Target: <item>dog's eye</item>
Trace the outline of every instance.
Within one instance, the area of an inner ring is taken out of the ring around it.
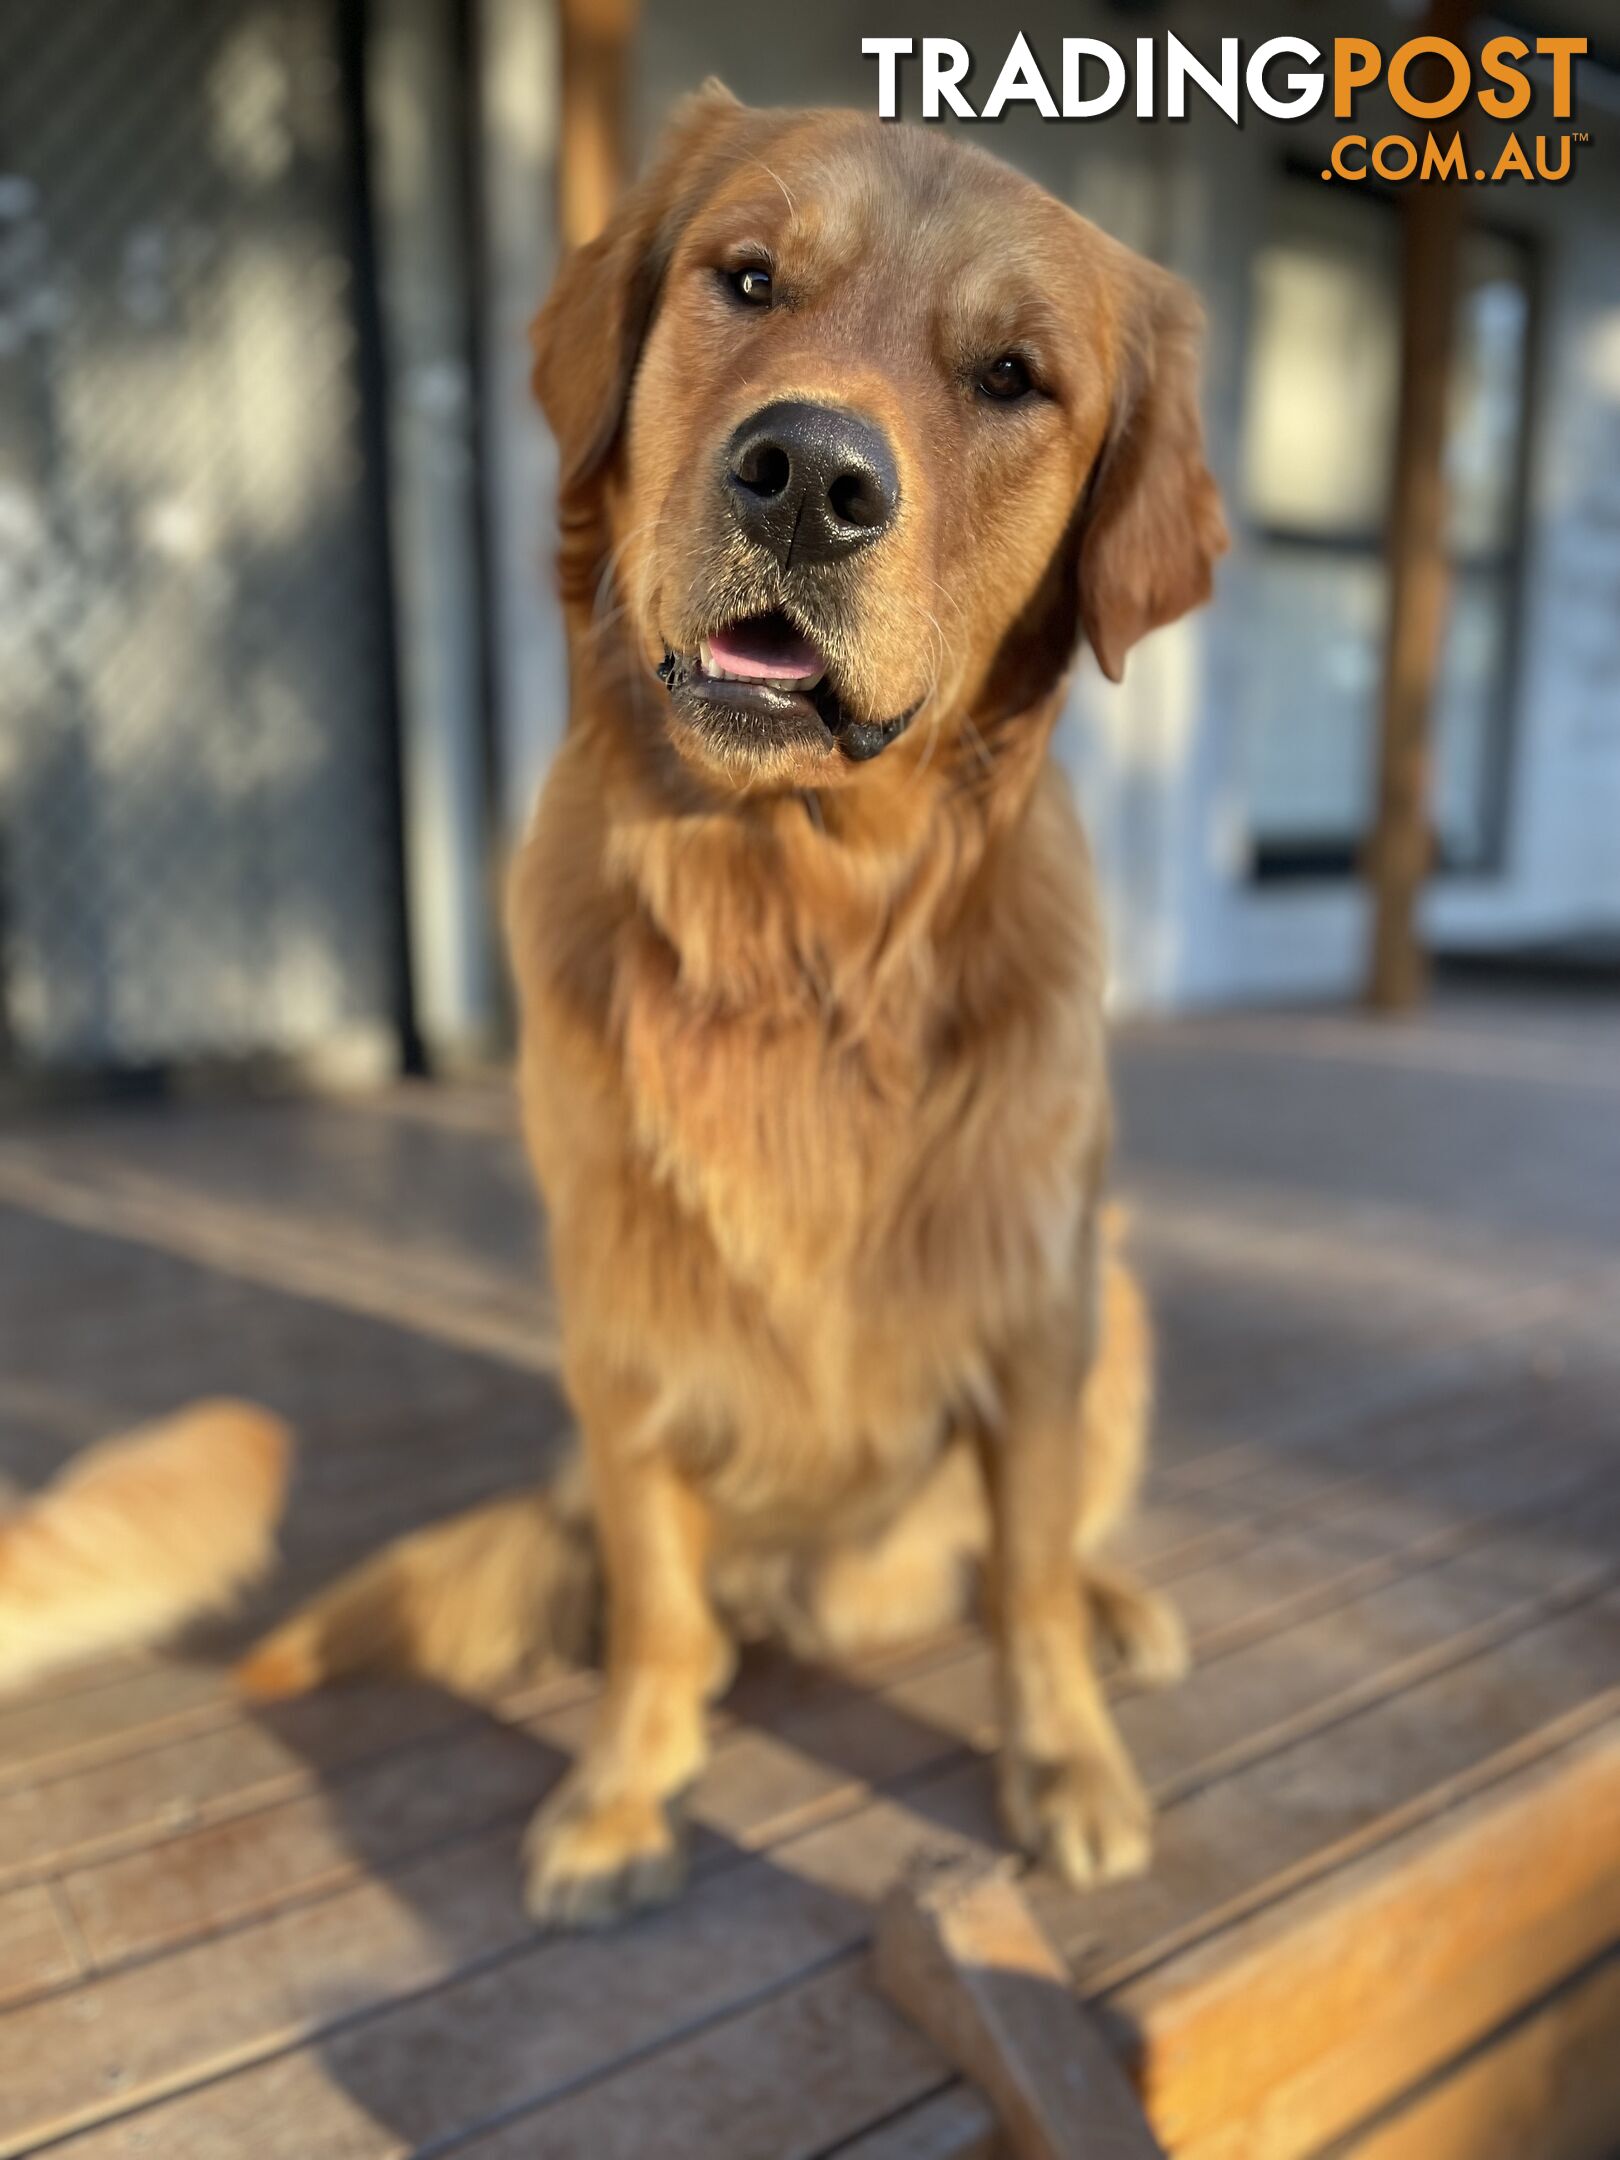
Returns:
[[[726,283],[735,297],[746,306],[767,308],[771,305],[772,291],[772,277],[769,271],[757,265],[750,265],[723,273]]]
[[[1023,398],[1031,392],[1033,384],[1027,365],[1017,354],[1007,352],[981,370],[976,380],[976,387],[985,396],[997,402],[1010,402]]]

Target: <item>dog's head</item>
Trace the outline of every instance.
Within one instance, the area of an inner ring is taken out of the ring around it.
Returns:
[[[607,230],[566,262],[535,327],[536,388],[560,444],[563,589],[575,602],[622,605],[636,663],[657,678],[672,738],[686,758],[738,784],[824,788],[849,782],[924,709],[934,723],[995,722],[1039,704],[1063,674],[1082,632],[1112,680],[1136,639],[1206,599],[1225,527],[1204,456],[1195,394],[1199,310],[1185,286],[1109,239],[1024,177],[941,136],[885,126],[853,113],[753,111],[713,85],[682,107],[649,173],[622,200]]]

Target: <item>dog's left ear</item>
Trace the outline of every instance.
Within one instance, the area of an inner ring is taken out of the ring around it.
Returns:
[[[1217,487],[1206,465],[1198,400],[1202,312],[1189,287],[1149,263],[1133,265],[1135,289],[1126,327],[1126,348],[1114,420],[1095,472],[1080,535],[1079,578],[1081,622],[1105,676],[1120,682],[1127,652],[1141,637],[1203,603],[1211,593],[1213,564],[1229,543]]]
[[[602,480],[618,439],[639,354],[653,317],[670,256],[689,217],[765,116],[744,107],[713,78],[677,108],[646,172],[619,200],[603,233],[567,256],[531,329],[534,389],[562,453],[559,498],[564,590],[593,575]]]

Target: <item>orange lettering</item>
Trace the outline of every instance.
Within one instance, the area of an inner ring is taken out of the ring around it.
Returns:
[[[1543,37],[1536,40],[1537,55],[1549,57],[1553,60],[1553,114],[1556,119],[1569,119],[1573,110],[1573,59],[1586,54],[1589,45],[1586,38],[1567,38]]]
[[[1377,46],[1368,39],[1344,37],[1334,39],[1334,114],[1337,119],[1350,118],[1353,92],[1377,80],[1383,61]]]
[[[1481,52],[1481,69],[1497,82],[1509,85],[1509,89],[1482,90],[1478,96],[1481,107],[1494,117],[1505,120],[1514,118],[1524,112],[1530,103],[1531,85],[1525,71],[1506,63],[1514,59],[1523,59],[1530,49],[1522,38],[1506,35],[1488,40]]]
[[[1391,95],[1402,110],[1416,118],[1431,119],[1445,116],[1455,111],[1468,96],[1471,83],[1471,69],[1466,55],[1448,40],[1426,36],[1411,39],[1397,49],[1389,65],[1388,78]],[[1408,88],[1407,75],[1411,63],[1420,56],[1431,53],[1446,60],[1453,72],[1450,91],[1438,100],[1421,100]]]

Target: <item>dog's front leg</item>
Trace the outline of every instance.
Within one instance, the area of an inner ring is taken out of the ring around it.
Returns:
[[[1150,1852],[1150,1809],[1096,1679],[1089,1638],[1090,1616],[1073,1552],[1080,1495],[1080,1401],[1091,1348],[1088,1303],[1028,1332],[1001,1367],[999,1412],[983,1427],[982,1448],[994,1527],[989,1605],[998,1640],[1002,1732],[999,1783],[1003,1815],[1012,1838],[1081,1887],[1141,1871]]]
[[[730,1646],[714,1618],[705,1586],[710,1533],[707,1511],[646,1425],[647,1409],[626,1390],[602,1388],[587,1402],[577,1385],[573,1390],[585,1426],[608,1594],[606,1684],[593,1733],[580,1760],[536,1813],[526,1846],[527,1901],[532,1915],[546,1925],[595,1926],[675,1894],[685,1873],[682,1841],[670,1805],[696,1778],[707,1756],[705,1702],[723,1687],[732,1667]]]

